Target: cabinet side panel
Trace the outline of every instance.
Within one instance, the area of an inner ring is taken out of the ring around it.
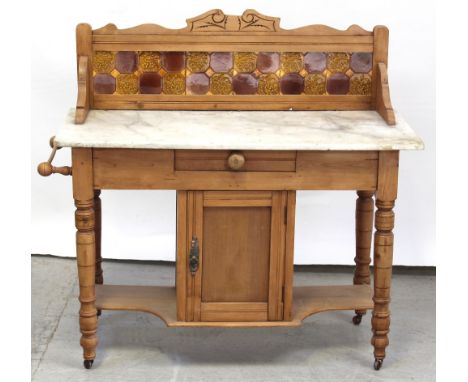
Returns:
[[[187,298],[186,290],[187,287],[186,282],[186,268],[187,260],[186,258],[187,250],[187,191],[177,191],[177,247],[176,270],[176,280],[177,302],[177,319],[180,321],[186,321],[186,296]]]
[[[284,320],[290,321],[292,318],[293,285],[294,261],[294,241],[295,219],[296,197],[296,191],[287,191],[287,205],[286,226],[285,249],[284,283],[283,301],[284,303],[284,314],[283,316]]]

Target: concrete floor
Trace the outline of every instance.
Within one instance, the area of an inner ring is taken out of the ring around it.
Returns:
[[[390,343],[382,369],[377,372],[372,369],[373,358],[371,344],[370,314],[365,315],[360,326],[356,327],[351,323],[352,313],[348,311],[322,313],[309,317],[300,328],[272,328],[268,329],[168,328],[157,317],[145,313],[104,311],[99,321],[97,357],[91,370],[85,370],[82,365],[82,352],[79,343],[78,311],[76,265],[74,260],[46,257],[32,257],[32,381],[56,382],[73,381],[133,381],[263,381],[267,382],[282,381],[435,381],[435,352],[436,348],[435,329],[435,276],[394,274]],[[173,285],[175,272],[172,265],[105,262],[104,267],[105,282],[114,284]],[[295,272],[295,285],[346,284],[352,281],[351,270],[335,272]]]

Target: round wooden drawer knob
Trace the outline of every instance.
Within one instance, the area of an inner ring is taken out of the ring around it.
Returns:
[[[245,163],[245,158],[243,154],[238,152],[235,152],[230,154],[227,161],[228,163],[228,167],[232,170],[238,170],[242,169]]]

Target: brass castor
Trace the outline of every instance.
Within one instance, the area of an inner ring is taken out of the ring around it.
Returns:
[[[361,323],[362,319],[362,315],[361,314],[357,314],[353,317],[352,321],[354,325],[359,325]]]
[[[375,359],[374,365],[374,369],[376,370],[380,370],[381,366],[382,366],[383,360],[381,359]]]
[[[87,369],[91,369],[91,368],[93,364],[93,360],[84,360],[84,367]]]

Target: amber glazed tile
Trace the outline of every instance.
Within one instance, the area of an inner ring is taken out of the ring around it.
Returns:
[[[256,66],[257,57],[256,53],[252,52],[236,52],[234,55],[234,69],[238,71],[238,72],[245,73],[253,72],[255,70]]]
[[[329,94],[336,95],[343,95],[348,93],[349,89],[349,79],[345,74],[341,73],[335,73],[330,76],[327,80],[327,91]]]
[[[248,95],[257,93],[258,81],[257,77],[253,74],[239,74],[234,76],[232,82],[233,89],[236,94],[243,95]]]
[[[282,70],[286,73],[298,72],[302,70],[303,66],[303,60],[302,53],[296,52],[283,52],[285,53],[281,53],[281,66]]]
[[[328,54],[327,65],[328,69],[332,72],[345,72],[348,70],[349,66],[349,55],[346,53],[330,53]]]
[[[351,55],[351,59],[350,64],[352,70],[357,73],[368,73],[372,68],[372,53],[366,52],[356,52]]]
[[[326,79],[324,75],[320,74],[310,74],[305,77],[305,81],[304,92],[305,94],[314,95],[322,95],[326,93]]]
[[[195,73],[188,76],[186,82],[186,88],[189,93],[197,95],[202,95],[207,93],[209,89],[210,85],[210,79],[206,74],[202,73]]]
[[[117,53],[115,57],[115,68],[121,73],[129,74],[134,72],[137,68],[137,56],[136,52],[130,51],[123,51]]]
[[[184,94],[185,90],[185,78],[183,74],[177,73],[167,73],[163,78],[163,90],[164,94],[170,94],[179,95]]]
[[[265,73],[272,73],[276,72],[279,68],[280,63],[279,54],[280,53],[268,52],[260,52],[257,56],[257,68],[260,72]]]
[[[151,72],[157,72],[161,69],[160,58],[159,52],[145,51],[140,53],[139,60],[139,66],[141,70]]]
[[[115,92],[116,86],[116,82],[114,77],[108,74],[97,74],[94,78],[94,92],[97,94],[112,94]]]
[[[227,95],[231,94],[232,90],[232,83],[231,78],[229,75],[220,73],[214,73],[210,79],[210,85],[211,93],[217,95]]]
[[[139,80],[140,86],[139,86],[141,94],[160,94],[162,89],[162,77],[158,73],[152,72],[142,73]]]
[[[349,89],[350,94],[357,95],[371,95],[371,83],[372,81],[370,76],[366,74],[356,74],[351,77],[350,82],[350,91]]]
[[[161,60],[162,66],[166,71],[171,72],[178,72],[182,71],[185,67],[185,52],[161,52]]]
[[[216,72],[223,73],[227,72],[233,68],[233,56],[231,52],[216,52],[211,54],[210,63],[211,68]]]
[[[118,94],[134,94],[138,93],[139,87],[139,83],[138,78],[136,75],[132,74],[119,74],[116,79],[116,90]]]
[[[274,74],[261,74],[259,80],[257,93],[261,95],[274,95],[279,94],[280,91],[278,77]]]
[[[305,70],[309,73],[319,73],[323,72],[326,68],[327,57],[325,53],[321,52],[310,52],[304,55],[304,64]]]
[[[95,72],[100,73],[110,73],[114,68],[114,54],[113,52],[103,51],[97,51],[94,53],[93,62],[93,68]]]
[[[210,60],[209,53],[205,52],[188,52],[187,55],[187,68],[192,72],[204,72],[208,69]]]
[[[304,81],[303,77],[296,73],[290,73],[285,75],[281,78],[280,85],[281,93],[289,95],[300,94],[304,91]]]

